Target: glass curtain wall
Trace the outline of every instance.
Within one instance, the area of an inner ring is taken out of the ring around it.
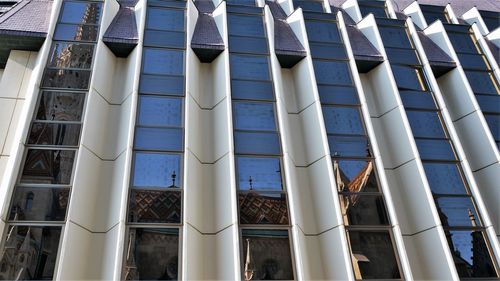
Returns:
[[[21,169],[12,196],[8,215],[7,232],[3,235],[2,254],[0,264],[0,280],[14,280],[52,279],[56,265],[61,233],[66,219],[66,214],[69,203],[75,162],[79,146],[85,102],[89,86],[94,55],[102,12],[102,3],[95,1],[63,1],[48,59],[42,78],[37,102],[31,122]]]
[[[262,9],[247,1],[234,6],[231,0],[228,4],[228,20],[232,105],[233,118],[236,174],[240,235],[240,244],[242,280],[294,280],[294,268],[290,234],[290,220],[280,137],[269,57],[269,50]]]
[[[128,205],[127,231],[122,278],[126,280],[180,280],[180,239],[183,220],[182,215],[184,148],[185,61],[186,43],[186,1],[172,1],[148,0],[144,38],[142,64],[140,79],[135,131],[133,160]]]
[[[356,279],[402,279],[402,274],[396,249],[390,220],[378,177],[378,173],[362,115],[360,102],[351,74],[348,58],[335,15],[326,13],[304,12],[305,22],[327,134],[342,213],[350,249],[353,269]]]
[[[463,68],[473,92],[484,116],[498,148],[500,149],[500,89],[499,82],[495,77],[491,66],[488,62],[476,38],[473,33],[472,28],[468,25],[457,25],[445,24],[444,27],[459,59],[460,63]]]
[[[363,18],[367,16],[367,15],[371,13],[377,18],[388,18],[389,16],[386,8],[386,4],[385,1],[375,0],[358,0],[358,5]]]
[[[428,25],[430,25],[433,23],[437,20],[441,20],[443,24],[447,23],[451,23],[451,20],[448,14],[446,9],[442,6],[426,5],[419,4],[420,8]]]
[[[384,44],[405,109],[434,199],[448,242],[459,275],[464,278],[479,277],[497,277],[496,268],[481,219],[463,173],[460,162],[456,155],[454,146],[442,117],[441,111],[435,102],[435,98],[424,75],[422,65],[410,36],[405,22],[398,20],[386,20],[377,24]]]

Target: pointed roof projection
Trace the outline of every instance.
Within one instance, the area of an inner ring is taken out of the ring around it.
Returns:
[[[364,35],[362,32],[352,25],[347,25],[346,28],[348,34],[358,70],[360,73],[364,73],[368,72],[383,62],[383,57],[380,53],[371,43]]]
[[[42,0],[24,0],[15,5],[11,9],[0,16],[0,69],[5,67],[9,54],[11,50],[38,51],[41,47],[47,36],[49,22],[52,4],[52,1]]]
[[[220,34],[212,14],[215,8],[211,0],[197,0],[195,4],[199,12],[199,14],[191,42],[191,47],[201,62],[206,63],[210,63],[218,57],[225,49],[225,45],[221,35]]]
[[[139,39],[134,8],[138,1],[139,0],[119,0],[120,7],[119,10],[103,36],[103,41],[114,54],[118,57],[127,57],[137,45]]]
[[[437,45],[421,31],[417,31],[424,50],[426,54],[432,69],[436,77],[436,78],[441,76],[456,67],[456,64],[451,57],[450,57]]]
[[[302,45],[289,25],[286,21],[286,13],[284,12],[279,4],[273,1],[266,1],[266,4],[269,6],[274,18],[274,26],[275,30],[274,34],[275,52],[281,67],[286,68],[291,68],[308,55],[305,49]]]

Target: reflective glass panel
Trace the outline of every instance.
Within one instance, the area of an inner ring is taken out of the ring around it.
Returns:
[[[447,226],[480,226],[481,224],[476,212],[471,198],[467,196],[468,197],[441,197],[435,198],[436,207],[440,216],[442,225],[446,227]]]
[[[54,33],[54,40],[83,41],[96,41],[98,34],[98,25],[88,25],[68,24],[64,24],[58,23]]]
[[[94,50],[94,45],[90,44],[83,44],[67,43],[57,42],[53,44],[49,57],[48,67],[65,68],[73,68],[90,69]]]
[[[403,104],[405,108],[422,109],[431,109],[436,110],[438,109],[435,103],[431,92],[421,91],[417,91],[399,90],[400,94]]]
[[[422,91],[426,90],[425,81],[420,70],[421,69],[417,69],[410,67],[399,65],[391,65],[391,66],[397,86],[401,89],[416,90]]]
[[[471,54],[457,53],[460,62],[464,69],[468,69],[481,70],[485,71],[489,69],[489,66],[486,59],[484,55],[475,54]]]
[[[68,205],[70,192],[69,188],[65,188],[21,187],[16,187],[12,200],[10,211],[9,220],[18,221],[64,221],[67,207]]]
[[[351,250],[351,257],[354,268],[360,268],[354,272],[356,279],[400,279],[401,277],[392,240],[388,231],[356,231],[350,230],[347,232]]]
[[[381,7],[377,7],[364,5],[360,5],[359,7],[361,12],[363,16],[365,16],[371,13],[376,17],[386,18],[387,16],[385,9],[386,8]]]
[[[172,75],[183,75],[184,69],[184,52],[179,50],[156,49],[146,48],[144,49],[143,72],[151,74]]]
[[[135,141],[134,148],[138,149],[151,150],[176,151],[183,151],[183,138],[184,132],[182,128],[159,128],[141,127],[137,127],[135,133]]]
[[[268,100],[274,100],[274,96],[273,87],[272,83],[267,81],[248,81],[238,80],[232,79],[231,84],[231,92],[232,98],[243,99]]]
[[[349,67],[347,62],[333,61],[324,61],[314,60],[313,62],[316,75],[317,83],[322,84],[347,85],[352,85]]]
[[[28,149],[24,167],[22,172],[21,183],[57,184],[70,184],[75,156],[75,150],[52,150]]]
[[[150,75],[142,74],[141,76],[139,89],[141,93],[146,94],[169,95],[184,96],[185,80],[183,76],[170,76]]]
[[[182,212],[181,208],[182,204],[182,196],[180,191],[141,190],[133,189],[130,192],[128,216],[129,222],[148,223],[181,223]]]
[[[179,266],[179,233],[178,229],[172,228],[129,228],[128,237],[124,255],[124,266],[122,276],[122,280],[178,280]]]
[[[249,132],[235,131],[234,135],[235,149],[236,153],[247,154],[276,155],[280,154],[281,150],[280,142],[278,133],[268,132]]]
[[[411,49],[412,47],[411,43],[405,28],[404,27],[384,26],[379,26],[380,34],[385,47],[389,47],[404,48]]]
[[[68,23],[91,24],[98,24],[100,19],[101,13],[101,3],[95,3],[75,2],[65,1],[62,10],[61,15],[60,22]]]
[[[0,267],[6,269],[3,273],[2,277],[6,280],[12,280],[19,279],[19,262],[23,261],[24,268],[27,275],[22,275],[24,280],[51,280],[53,279],[61,233],[61,226],[8,226],[8,235],[4,235],[5,239],[3,253],[0,263]]]
[[[500,140],[500,115],[488,114],[484,114],[485,119],[495,140]]]
[[[344,44],[331,44],[317,43],[311,42],[310,45],[311,54],[312,58],[327,59],[348,59]]]
[[[462,175],[458,164],[448,163],[439,163],[423,162],[423,166],[426,174],[427,179],[433,193],[438,194],[466,194],[465,184],[462,178]]]
[[[382,195],[371,195],[349,194],[339,194],[343,218],[346,225],[389,225],[389,219]]]
[[[472,89],[475,94],[484,94],[499,95],[500,93],[495,84],[495,79],[491,73],[479,71],[467,71],[466,69],[465,73]]]
[[[404,49],[390,48],[386,47],[386,52],[391,63],[405,64],[412,65],[416,65],[420,64],[420,62],[417,57],[416,51],[411,49]]]
[[[478,51],[474,43],[470,34],[466,33],[451,32],[447,32],[448,36],[450,40],[453,45],[454,49],[462,53],[471,53],[476,54],[479,52]]]
[[[135,158],[133,180],[133,186],[137,188],[146,188],[150,187],[163,188],[180,188],[182,181],[180,166],[181,164],[181,155],[177,154],[155,153],[147,153],[137,152],[135,154]]]
[[[296,9],[299,7],[301,7],[304,11],[308,11],[323,12],[323,3],[318,1],[313,1],[309,0],[305,1],[300,1],[294,0],[293,3]]]
[[[235,122],[234,129],[250,130],[276,131],[276,126],[274,116],[274,107],[273,103],[265,103],[243,102],[233,102],[233,106],[234,122]]]
[[[483,113],[488,113],[486,112],[493,113],[500,113],[500,95],[481,95],[477,94],[479,95],[475,95],[477,101]]]
[[[324,116],[327,133],[340,134],[354,134],[361,135],[365,134],[363,126],[361,119],[359,108],[355,107],[326,106],[323,106],[323,116]]]
[[[340,43],[342,42],[336,22],[321,21],[307,20],[305,23],[308,36],[309,40],[312,41],[321,42]]]
[[[186,35],[185,32],[169,31],[145,30],[144,37],[144,46],[153,47],[160,47],[181,48],[185,48],[185,39]]]
[[[340,192],[379,192],[378,182],[376,176],[375,164],[371,161],[361,160],[342,160],[334,159],[333,162],[334,176],[336,180],[339,193]]]
[[[53,69],[46,69],[43,78],[42,83],[42,87],[56,88],[67,89],[88,89],[90,80],[91,71],[87,70],[75,70]]]
[[[236,157],[237,164],[238,186],[240,190],[247,190],[251,189],[258,190],[282,190],[282,173],[280,161],[278,157],[274,158],[268,157]]]
[[[416,143],[420,156],[424,160],[456,160],[456,158],[450,142],[447,140],[418,139],[417,139],[415,139]]]
[[[407,110],[406,113],[414,136],[417,137],[445,138],[446,136],[441,122],[439,113],[434,111],[415,111]]]
[[[371,151],[369,142],[368,137],[364,136],[347,136],[333,135],[329,135],[328,140],[330,148],[331,155],[341,157],[371,157]]]
[[[251,36],[260,37],[265,37],[264,25],[261,16],[250,16],[244,15],[228,14],[228,21],[229,35]]]
[[[148,8],[148,15],[146,24],[146,28],[151,29],[163,30],[178,31],[184,31],[184,10],[172,9],[152,8]]]
[[[140,96],[138,118],[138,125],[159,126],[181,126],[183,118],[182,113],[182,103],[183,105],[182,99],[176,98],[159,97],[149,96]]]
[[[45,145],[70,146],[78,146],[81,128],[81,124],[68,124],[46,123],[33,122],[31,128],[30,133],[28,139],[28,144]]]
[[[231,36],[229,39],[229,51],[232,52],[246,53],[263,54],[268,54],[268,43],[266,37],[259,38],[253,37]]]
[[[231,54],[230,58],[231,78],[241,79],[258,80],[270,80],[270,75],[268,61],[267,57],[263,56],[237,55]]]
[[[173,7],[182,8],[186,7],[186,1],[172,0],[148,0],[148,6],[150,7],[154,6],[163,7]]]
[[[358,95],[354,87],[339,86],[323,85],[318,85],[318,89],[321,103],[338,104],[353,105],[360,105]]]
[[[72,121],[81,121],[85,97],[85,94],[49,91],[43,91],[38,105],[38,109],[36,115],[36,120]]]
[[[293,280],[294,276],[288,231],[284,230],[262,230],[244,229],[242,232],[242,245],[243,249],[242,264],[242,273],[245,273],[244,266],[246,257],[249,256],[254,269],[252,280]],[[250,251],[248,256],[247,254],[248,249]]]
[[[445,233],[451,248],[451,250],[457,271],[460,277],[497,277],[489,250],[485,240],[485,235],[482,231],[460,230],[452,231],[448,230]]]
[[[282,193],[259,192],[253,191],[248,192],[240,192],[238,196],[239,204],[239,214],[240,212],[239,220],[240,224],[264,224],[285,225],[289,224],[287,205],[287,199],[286,194]]]

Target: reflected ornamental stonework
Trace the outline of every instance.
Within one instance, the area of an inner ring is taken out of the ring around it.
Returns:
[[[238,196],[239,198],[240,218],[240,224],[267,224],[288,225],[289,221],[286,195],[282,193],[270,193],[249,191],[251,192],[240,192]]]
[[[129,204],[129,222],[160,223],[180,223],[182,215],[181,211],[182,199],[182,195],[180,191],[169,191],[147,190],[141,190],[133,189],[131,192]]]

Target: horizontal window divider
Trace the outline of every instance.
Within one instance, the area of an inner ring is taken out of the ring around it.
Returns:
[[[183,34],[181,33],[186,33],[186,26],[184,26],[184,30],[173,30],[163,29],[149,28],[151,27],[145,28],[145,31],[163,31],[167,32],[178,33]]]
[[[275,189],[265,189],[255,188],[251,190],[249,189],[241,189],[239,188],[237,189],[238,193],[248,193],[257,192],[268,193],[283,194],[287,195],[287,191],[284,189],[277,190]]]
[[[393,226],[392,226],[389,221],[389,224],[385,225],[354,225],[344,224],[346,231],[352,230],[355,231],[392,231]]]
[[[364,157],[346,156],[335,156],[333,155],[331,156],[332,160],[365,160],[369,161],[371,160],[375,160],[375,157]]]
[[[280,153],[278,154],[258,154],[240,153],[236,153],[235,151],[235,155],[238,156],[256,157],[262,157],[275,158],[280,157],[280,159],[283,155],[281,151],[281,146],[280,149]]]
[[[337,137],[335,136],[342,137],[364,137],[368,139],[369,141],[369,136],[366,134],[343,134],[331,133],[327,133],[327,136]]]
[[[414,136],[414,139],[417,140],[426,140],[447,141],[451,142],[453,141],[449,138],[432,137],[424,137]],[[444,126],[443,129],[445,129]]]
[[[66,222],[66,220],[62,221],[9,221],[6,223],[10,226],[27,226],[25,227],[34,226],[64,226]]]
[[[75,146],[76,145],[61,145],[55,146],[51,144],[50,145],[36,144],[36,145],[36,146],[43,147],[57,148],[57,149],[54,150],[63,150],[58,148],[62,148],[68,148],[78,150],[79,146],[79,144]],[[27,144],[26,147],[31,148],[31,145],[35,145],[35,144]]]
[[[263,39],[267,40],[267,36],[255,36],[239,35],[231,34],[230,33],[229,38],[235,37],[240,38],[252,38]]]
[[[279,135],[279,131],[277,130],[257,130],[241,129],[235,129],[232,131],[236,132],[249,133],[274,133]]]
[[[27,144],[25,145],[26,149],[37,150],[60,150],[69,151],[73,151],[77,152],[78,151],[78,147],[66,147],[50,145],[44,146]]]
[[[170,187],[172,186],[164,187],[149,187],[142,188],[131,185],[130,188],[131,191],[135,190],[144,191],[154,191],[173,192],[178,192],[183,193],[183,188],[181,187]]]
[[[246,229],[250,229],[269,230],[291,230],[289,229],[293,226],[289,224],[287,225],[267,224],[264,225],[262,224],[241,224],[239,221],[239,226],[240,230]]]
[[[64,88],[48,87],[40,86],[40,90],[47,91],[57,92],[67,90],[65,91],[76,92],[88,93],[90,90],[90,88],[81,89],[79,88]],[[91,77],[90,78],[91,80]]]
[[[18,183],[14,186],[17,188],[17,187],[28,188],[42,188],[61,189],[69,189],[73,186],[71,185],[66,185],[48,184],[32,184],[22,183]]]
[[[339,195],[361,195],[378,196],[383,196],[385,195],[381,192],[375,192],[371,191],[373,192],[338,192]]]
[[[313,62],[315,61],[330,62],[349,62],[350,60],[349,58],[341,59],[335,59],[319,58],[312,58]],[[336,85],[334,84],[325,84],[328,85]],[[338,85],[342,85],[344,84],[340,84]],[[348,72],[349,74],[351,73],[349,72]]]
[[[83,125],[83,121],[75,121],[55,120],[51,120],[35,119],[30,122],[34,123],[49,124],[66,124],[79,125]]]
[[[131,223],[127,222],[126,225],[131,228],[176,228],[182,231],[183,223],[136,223],[138,222]]]
[[[142,125],[138,123],[137,122],[136,128],[150,128],[167,129],[180,129],[184,131],[184,126],[170,126],[152,125]]]
[[[265,80],[249,79],[233,78],[231,78],[231,81],[235,80],[236,81],[241,81],[256,82],[268,82],[273,83],[273,81],[271,80]],[[274,88],[273,91],[274,93]]]
[[[153,149],[149,149],[141,147],[136,147],[135,143],[134,145],[134,152],[149,152],[156,153],[175,154],[184,154],[184,144],[183,142],[182,149],[183,150],[169,150]],[[183,137],[183,141],[184,143],[184,139]]]
[[[55,70],[78,71],[92,71],[92,66],[88,68],[68,68],[56,67],[52,67],[48,66],[44,69],[49,70]]]
[[[483,231],[487,229],[486,227],[482,226],[448,226],[442,225],[442,226],[444,230],[459,231]]]

